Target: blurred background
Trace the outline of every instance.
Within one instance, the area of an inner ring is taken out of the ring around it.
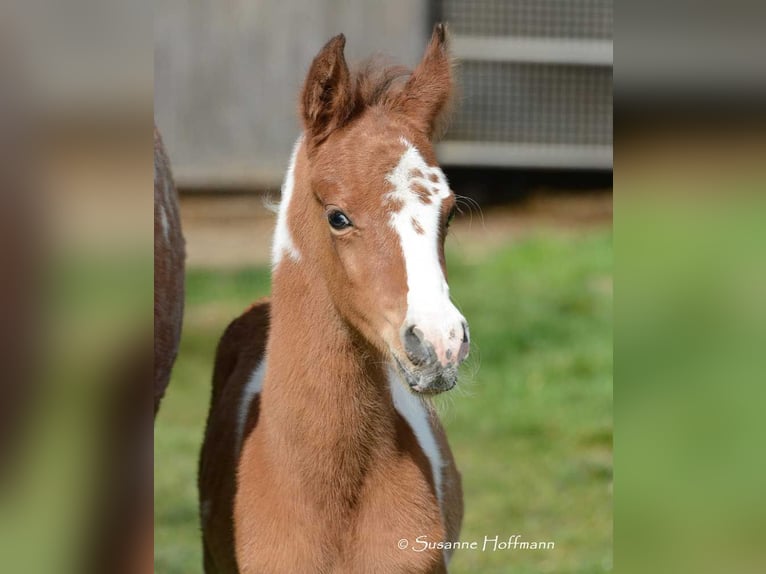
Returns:
[[[753,0],[627,0],[616,5],[578,0],[428,3],[93,0],[3,0],[0,4],[0,373],[0,572],[148,572],[130,566],[136,552],[121,504],[142,510],[148,501],[131,483],[137,475],[148,482],[152,461],[134,459],[131,444],[151,453],[150,377],[129,377],[133,344],[150,346],[152,119],[162,128],[179,179],[189,250],[188,312],[181,356],[157,424],[154,456],[156,572],[200,572],[195,478],[215,343],[228,321],[269,288],[265,260],[273,219],[261,208],[264,195],[276,201],[289,145],[298,132],[295,110],[298,87],[313,55],[330,35],[345,31],[351,60],[379,51],[414,65],[433,21],[441,17],[451,24],[465,84],[455,120],[440,154],[453,187],[481,204],[459,218],[447,243],[452,291],[471,323],[476,344],[459,389],[440,406],[464,477],[467,509],[462,538],[517,533],[556,541],[554,553],[455,554],[457,572],[599,572],[611,565],[612,252],[616,252],[615,395],[617,486],[615,490],[615,571],[642,574],[761,572],[766,561],[763,439],[766,368],[766,225],[766,58],[766,4]],[[612,35],[620,47],[614,64],[615,242],[611,233],[611,170],[603,149],[612,143],[607,114]],[[123,561],[123,570],[92,563],[92,553]],[[146,552],[152,552],[150,523],[140,525]],[[104,544],[103,533],[113,533],[124,547]],[[146,397],[128,397],[130,388],[146,390]]]
[[[168,147],[178,185],[184,189],[249,189],[278,186],[298,128],[295,99],[314,54],[330,37],[342,31],[347,37],[347,58],[351,63],[380,52],[410,67],[418,62],[435,21],[447,21],[452,33],[452,50],[459,63],[461,93],[455,116],[439,150],[441,163],[452,166],[531,169],[536,168],[612,170],[612,41],[613,11],[612,0],[434,0],[371,2],[321,0],[316,2],[231,0],[225,3],[193,3],[161,0],[155,14],[155,114]]]
[[[225,326],[254,300],[269,293],[269,251],[274,218],[264,203],[278,200],[281,181],[299,126],[296,98],[312,58],[329,38],[342,31],[347,37],[346,56],[351,63],[379,53],[412,67],[420,60],[434,22],[446,20],[451,30],[459,87],[454,117],[436,152],[454,191],[468,198],[446,241],[452,297],[471,323],[473,348],[458,389],[438,402],[464,480],[466,513],[461,540],[520,534],[523,539],[555,541],[555,551],[456,552],[451,571],[469,573],[605,572],[612,567],[612,0],[466,0],[361,2],[230,0],[224,3],[159,0],[155,3],[155,120],[162,133],[180,193],[182,222],[187,244],[186,314],[180,352],[155,431],[155,571],[162,574],[198,572],[201,566],[196,484],[197,460],[208,406],[215,346]]]

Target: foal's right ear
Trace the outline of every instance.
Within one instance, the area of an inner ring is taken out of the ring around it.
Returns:
[[[345,37],[342,33],[330,40],[314,58],[303,87],[300,104],[300,112],[310,149],[323,141],[336,129],[342,126],[350,116],[353,108],[353,96],[349,70],[344,55]]]

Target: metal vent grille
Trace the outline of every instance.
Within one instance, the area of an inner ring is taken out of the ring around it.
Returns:
[[[511,142],[542,144],[612,145],[612,68],[601,67],[528,64],[468,61],[460,65],[461,92],[456,114],[447,133],[447,140],[486,142]]]
[[[442,0],[440,18],[449,23],[452,33],[471,36],[518,36],[525,37],[611,39],[613,35],[613,0]]]

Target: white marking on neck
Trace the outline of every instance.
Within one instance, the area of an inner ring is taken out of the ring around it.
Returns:
[[[273,238],[272,249],[272,269],[276,269],[284,253],[296,261],[300,259],[300,254],[295,246],[289,230],[288,221],[288,211],[294,187],[294,173],[298,152],[304,137],[300,136],[294,145],[288,169],[282,186],[280,203],[277,217],[277,221]]]
[[[416,396],[405,388],[406,382],[401,380],[398,374],[389,369],[389,381],[394,407],[407,422],[414,434],[418,443],[428,459],[431,467],[438,502],[441,510],[443,501],[442,484],[442,478],[443,460],[430,423],[428,410],[422,399]]]
[[[406,384],[393,369],[389,369],[389,382],[393,403],[396,410],[405,420],[410,427],[418,443],[429,461],[436,493],[440,514],[443,519],[443,472],[444,462],[429,419],[430,414],[424,401],[405,388]],[[444,549],[443,556],[446,567],[451,555]]]
[[[238,407],[236,426],[236,452],[239,453],[241,449],[244,436],[244,432],[246,423],[254,397],[261,392],[262,385],[266,368],[266,359],[264,357],[253,372],[244,387],[242,393]]]

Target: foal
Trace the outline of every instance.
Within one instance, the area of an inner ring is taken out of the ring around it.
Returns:
[[[273,245],[273,297],[256,304],[229,326],[218,346],[211,403],[199,474],[205,569],[207,573],[445,573],[448,556],[434,543],[457,540],[463,513],[460,478],[438,417],[425,397],[451,389],[469,346],[467,323],[449,299],[443,247],[455,200],[435,159],[431,139],[452,92],[452,78],[443,25],[437,25],[422,61],[406,80],[398,69],[373,69],[351,74],[344,59],[344,36],[334,37],[313,60],[299,101],[304,133],[295,146],[284,184]],[[435,544],[421,553],[412,549],[417,537]]]

